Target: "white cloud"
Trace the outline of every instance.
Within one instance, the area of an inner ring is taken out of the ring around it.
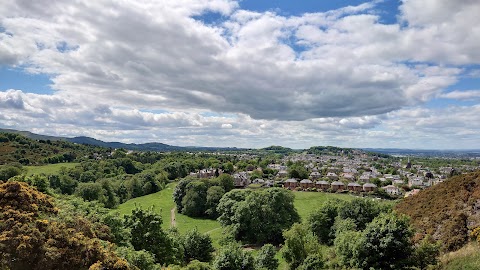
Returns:
[[[480,99],[480,90],[465,90],[463,91],[459,90],[456,90],[446,93],[440,95],[441,98],[455,99],[460,100],[476,100]]]
[[[0,25],[6,30],[0,33],[0,64],[19,67],[33,73],[45,73],[51,75],[55,92],[51,96],[30,94],[12,90],[0,92],[1,124],[41,130],[47,125],[54,133],[87,134],[133,140],[135,130],[150,130],[152,135],[137,135],[136,140],[162,138],[178,143],[210,144],[232,142],[248,145],[252,139],[269,146],[268,140],[278,140],[290,143],[294,146],[331,143],[357,143],[355,138],[363,135],[365,145],[375,136],[387,138],[398,129],[393,123],[402,122],[427,127],[433,118],[423,118],[432,111],[418,109],[423,103],[438,97],[467,100],[479,97],[475,91],[444,92],[469,71],[464,65],[480,65],[478,45],[480,38],[480,3],[476,1],[402,1],[399,24],[382,24],[374,11],[376,1],[322,13],[309,13],[298,16],[282,16],[274,12],[253,12],[240,9],[239,2],[228,0],[133,1],[11,1],[0,5]],[[191,17],[215,11],[223,16],[224,22],[209,26]],[[446,126],[458,124],[436,116]],[[404,111],[406,107],[417,108],[414,112]],[[407,122],[408,117],[423,121]],[[216,116],[203,117],[205,111]],[[465,116],[456,111],[460,121]],[[227,112],[234,117],[221,117]],[[74,132],[71,126],[80,126]],[[160,110],[166,113],[151,113]]]

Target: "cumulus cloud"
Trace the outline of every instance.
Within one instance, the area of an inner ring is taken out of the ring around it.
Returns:
[[[294,145],[309,145],[343,141],[349,144],[356,137],[385,136],[396,130],[393,123],[410,113],[414,120],[422,116],[422,111],[406,111],[438,97],[467,100],[478,99],[477,91],[456,91],[445,93],[445,89],[457,82],[460,76],[475,73],[464,66],[480,64],[478,45],[480,38],[480,3],[470,0],[452,2],[445,0],[402,1],[398,24],[383,24],[375,13],[376,1],[325,12],[286,16],[271,12],[255,12],[241,9],[241,3],[232,0],[130,1],[20,1],[6,0],[0,7],[0,64],[22,68],[27,72],[51,75],[53,95],[35,95],[16,90],[0,91],[0,105],[4,125],[40,128],[47,123],[58,133],[67,132],[74,125],[80,126],[77,131],[126,139],[136,130],[151,130],[152,136],[143,138],[151,141],[162,134],[167,138],[175,137],[188,143],[216,143],[239,137],[261,143],[273,138],[287,141],[294,135],[297,139]],[[205,24],[197,17],[209,12],[221,14],[223,21],[213,24]],[[428,126],[429,121],[425,120],[414,124]],[[442,118],[443,123],[455,124]],[[34,118],[44,120],[35,124]],[[381,130],[387,126],[394,131]],[[204,116],[205,111],[215,116]],[[227,113],[234,117],[220,116]]]

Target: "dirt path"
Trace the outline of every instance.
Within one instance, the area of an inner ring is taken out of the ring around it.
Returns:
[[[171,227],[176,227],[176,218],[175,220],[176,207],[175,207],[171,209]]]

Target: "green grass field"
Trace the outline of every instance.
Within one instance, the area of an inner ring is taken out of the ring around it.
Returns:
[[[175,206],[172,196],[176,183],[171,183],[162,191],[152,194],[132,199],[120,205],[116,211],[123,215],[130,214],[137,204],[143,208],[153,206],[155,212],[160,213],[163,220],[163,227],[166,229],[171,226],[171,211]],[[177,213],[175,214],[176,226],[180,233],[184,233],[195,228],[196,227],[200,232],[210,234],[215,246],[218,246],[218,243],[222,235],[222,230],[218,221],[214,220],[193,218]]]
[[[154,210],[162,216],[163,222],[163,228],[168,229],[171,225],[171,211],[175,206],[172,196],[176,183],[171,183],[163,190],[156,193],[132,199],[120,205],[117,209],[113,210],[123,215],[130,214],[132,210],[137,205],[143,208],[154,206]],[[303,222],[307,219],[311,212],[328,199],[335,198],[342,200],[352,200],[356,197],[348,194],[341,194],[317,192],[308,192],[294,191],[295,199],[294,204]],[[180,233],[184,233],[196,227],[201,233],[207,233],[211,236],[214,246],[218,249],[223,230],[218,221],[214,220],[193,218],[177,213],[175,215],[176,225]],[[278,251],[276,256],[279,260],[280,264],[279,269],[287,269],[288,266]]]
[[[326,200],[335,198],[337,199],[349,201],[355,198],[354,196],[347,194],[326,193],[322,192],[310,192],[294,191],[295,198],[294,205],[298,212],[303,222],[307,219],[311,212],[318,208],[318,206],[325,202]]]
[[[79,164],[80,163],[60,163],[56,164],[52,164],[40,166],[25,166],[24,168],[28,169],[27,170],[27,175],[40,174],[55,174],[59,172],[62,167],[71,168],[72,168]]]
[[[152,194],[132,199],[120,205],[115,211],[123,215],[130,214],[132,210],[137,205],[143,208],[153,206],[155,211],[161,215],[163,220],[163,227],[166,229],[171,226],[171,211],[175,206],[172,196],[176,183],[171,183],[162,191]],[[207,233],[211,236],[215,245],[217,247],[223,231],[218,221],[214,220],[193,218],[177,213],[175,214],[176,226],[181,233],[184,233],[196,227],[201,233]],[[350,200],[354,198],[353,196],[342,194],[335,194],[316,192],[294,192],[295,198],[294,204],[303,221],[304,221],[313,210],[329,198],[336,198],[344,200]]]

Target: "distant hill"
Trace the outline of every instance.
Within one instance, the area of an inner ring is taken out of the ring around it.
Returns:
[[[113,149],[121,148],[129,150],[140,151],[156,151],[160,152],[167,151],[187,151],[191,152],[206,151],[240,151],[244,149],[233,147],[205,147],[187,146],[189,147],[174,146],[162,143],[153,142],[149,143],[137,144],[133,143],[129,144],[118,142],[106,142],[89,137],[83,136],[75,137],[71,138],[65,137],[49,136],[36,134],[28,131],[21,131],[10,129],[0,129],[0,132],[19,134],[34,140],[65,141],[78,144],[97,146],[108,148],[115,148]]]
[[[55,141],[62,140],[66,140],[66,138],[62,137],[52,136],[36,134],[28,131],[21,131],[10,129],[1,129],[0,127],[0,133],[10,133],[19,134],[31,139],[38,140],[46,140]]]
[[[412,223],[416,229],[418,238],[422,238],[426,234],[430,234],[436,239],[442,241],[444,250],[451,251],[461,248],[469,240],[469,232],[476,227],[480,226],[480,171],[477,172],[455,176],[441,183],[420,192],[416,195],[406,198],[396,206],[396,210],[411,217]]]
[[[386,154],[396,156],[406,156],[429,157],[443,157],[447,158],[476,157],[480,157],[480,150],[476,149],[468,150],[439,150],[417,149],[410,149],[388,148],[363,148],[361,149],[370,152]]]
[[[0,133],[0,165],[5,164],[9,164],[20,163],[24,165],[32,165],[60,163],[67,162],[71,162],[79,158],[87,156],[91,156],[95,153],[98,155],[108,155],[111,151],[106,148],[77,144],[72,143],[57,137],[37,135],[32,133],[10,132],[5,132],[3,129]]]

